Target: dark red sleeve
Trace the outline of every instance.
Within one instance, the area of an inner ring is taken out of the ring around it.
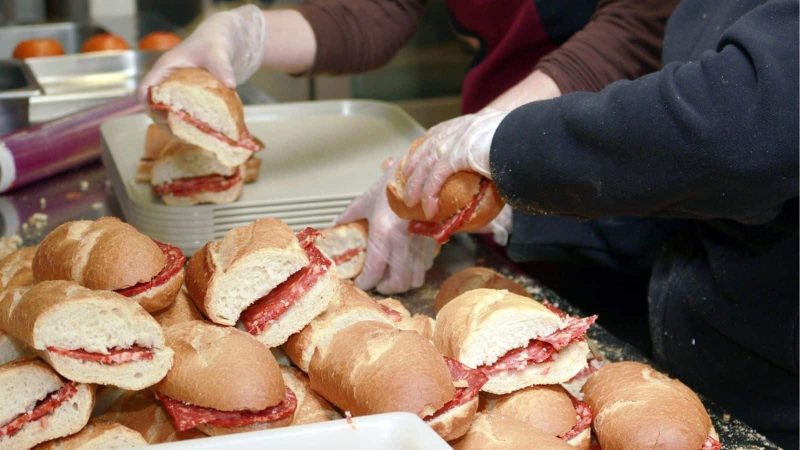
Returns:
[[[578,91],[598,91],[612,82],[621,79],[634,79],[660,68],[661,46],[666,22],[679,0],[601,0],[594,15],[584,29],[574,35],[557,50],[542,58],[536,68],[552,77],[563,93]]]
[[[413,35],[424,8],[424,0],[309,0],[296,8],[310,24],[316,38],[317,50],[315,62],[311,72],[337,74],[360,72],[375,68],[388,62]]]

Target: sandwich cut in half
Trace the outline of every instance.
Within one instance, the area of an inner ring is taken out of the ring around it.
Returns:
[[[240,319],[244,329],[258,338],[261,342],[270,347],[281,345],[293,334],[299,331],[327,308],[332,299],[338,296],[338,282],[333,264],[313,243],[316,233],[314,229],[306,229],[295,236],[287,225],[277,219],[260,219],[248,225],[232,229],[219,241],[209,242],[191,258],[187,270],[187,289],[198,307],[212,322],[224,325],[235,325]]]
[[[297,425],[323,422],[342,418],[341,414],[328,402],[312,390],[309,385],[308,377],[301,371],[293,367],[285,366],[280,366],[284,381],[286,385],[295,395],[297,399],[297,406],[292,425]]]
[[[64,380],[45,363],[37,359],[31,358],[19,360],[0,366],[0,445],[0,449],[5,450],[28,449],[40,443],[76,433],[84,427],[89,420],[94,402],[94,388],[90,385]]]
[[[270,350],[248,334],[233,327],[224,327],[201,321],[190,321],[171,326],[165,331],[167,342],[175,351],[175,361],[172,369],[160,384],[154,388],[157,397],[172,418],[175,428],[180,431],[196,428],[209,435],[217,435],[287,426],[292,422],[297,405],[295,394],[284,383],[281,371]]]
[[[507,290],[512,293],[530,298],[530,296],[525,287],[519,283],[491,269],[483,267],[473,266],[461,270],[450,275],[441,285],[434,300],[434,311],[438,313],[449,301],[468,291],[481,288],[500,290]]]
[[[244,121],[244,113],[242,103],[236,91],[226,86],[204,69],[196,68],[184,68],[173,71],[162,83],[149,87],[148,102],[152,110],[166,112],[168,125],[173,134],[185,141],[214,153],[220,163],[228,167],[236,167],[242,165],[253,153],[262,149],[263,145],[249,133]]]
[[[67,222],[54,229],[40,244],[33,259],[32,267],[34,281],[39,282],[47,280],[70,280],[90,289],[114,291],[137,302],[149,312],[158,311],[172,304],[183,282],[185,257],[178,247],[156,241],[141,233],[132,226],[112,217],[104,217],[94,221],[84,220]]]
[[[490,380],[482,387],[485,392],[496,394],[506,394],[532,385],[561,383],[571,379],[588,365],[587,360],[590,351],[585,338],[586,331],[596,321],[596,316],[582,318],[562,316],[534,300],[502,290],[476,289],[464,293],[447,303],[437,314],[434,343],[442,353],[484,373]]]
[[[35,450],[124,450],[148,445],[148,443],[139,432],[114,422],[92,420],[85,428],[76,434],[39,445]]]
[[[425,139],[420,138],[413,142],[408,154],[400,162],[395,173],[395,178],[385,187],[389,206],[401,218],[410,221],[408,229],[410,233],[433,237],[440,244],[447,242],[452,235],[458,232],[470,232],[479,230],[489,224],[500,212],[505,204],[491,181],[477,173],[468,171],[457,172],[446,179],[439,193],[438,213],[433,217],[427,219],[420,203],[413,207],[406,206],[406,179],[403,173],[405,162],[418,148]]]
[[[339,225],[320,230],[319,237],[314,241],[317,246],[336,266],[337,273],[341,279],[353,279],[361,273],[366,259],[368,232],[368,223],[365,219],[353,222]]]
[[[67,281],[48,281],[39,283],[28,289],[20,288],[6,293],[0,301],[0,325],[7,333],[35,351],[66,379],[79,382],[111,385],[130,390],[143,389],[153,385],[163,378],[172,364],[172,350],[165,346],[162,330],[158,323],[135,301],[110,291],[94,291]]]

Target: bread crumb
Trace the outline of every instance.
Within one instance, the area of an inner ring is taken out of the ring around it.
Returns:
[[[81,180],[83,181],[80,181],[80,190],[84,192],[88,191],[89,187],[89,182],[85,180]]]
[[[100,210],[104,209],[104,204],[101,202],[95,202],[90,206],[95,210]]]
[[[48,215],[44,213],[37,212],[29,217],[27,223],[34,226],[38,230],[44,228],[48,223]]]
[[[14,235],[8,236],[0,237],[0,259],[6,256],[15,251],[22,245],[22,239],[19,235],[15,234]]]
[[[47,199],[43,197],[42,196],[39,200],[40,204],[40,209],[45,210],[47,206]]]
[[[729,423],[731,420],[731,415],[728,413],[723,413],[722,420],[725,423]]]
[[[691,340],[691,345],[693,345],[693,347],[696,343],[696,341],[693,337]]]
[[[347,410],[343,413],[345,413],[345,417],[346,421],[351,427],[354,431],[356,429],[351,413],[349,410]]]

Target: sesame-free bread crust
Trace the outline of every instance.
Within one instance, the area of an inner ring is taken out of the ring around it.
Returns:
[[[481,288],[501,290],[507,290],[515,294],[528,297],[530,296],[525,287],[518,283],[489,268],[481,267],[469,267],[453,274],[442,283],[435,298],[434,305],[434,311],[438,312],[452,299],[467,291]]]

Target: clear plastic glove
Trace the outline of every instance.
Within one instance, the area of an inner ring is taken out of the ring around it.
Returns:
[[[345,223],[366,218],[369,224],[366,258],[362,273],[354,280],[360,288],[367,290],[375,288],[382,294],[392,294],[406,291],[412,288],[420,287],[424,282],[426,271],[432,266],[438,246],[432,238],[408,234],[408,221],[399,218],[389,207],[385,191],[387,183],[392,180],[397,165],[393,163],[385,170],[383,177],[366,192],[355,200],[337,219],[336,223]]]
[[[512,209],[507,203],[501,211],[488,225],[474,232],[477,233],[489,233],[493,234],[493,240],[499,245],[506,246],[512,229],[513,220]]]
[[[444,182],[450,175],[463,170],[471,170],[491,179],[489,157],[492,140],[496,129],[510,111],[485,109],[477,113],[461,116],[434,126],[425,134],[425,140],[413,155],[408,158],[404,164],[404,175],[406,179],[406,203],[410,208],[422,202],[423,210],[427,218],[433,217],[438,209],[438,194]]]
[[[139,92],[140,98],[145,98],[148,87],[159,83],[175,69],[185,67],[202,67],[231,88],[246,80],[256,72],[261,64],[264,53],[266,38],[266,20],[261,10],[253,5],[246,5],[230,10],[214,14],[200,24],[192,34],[180,44],[162,55],[141,83]]]

